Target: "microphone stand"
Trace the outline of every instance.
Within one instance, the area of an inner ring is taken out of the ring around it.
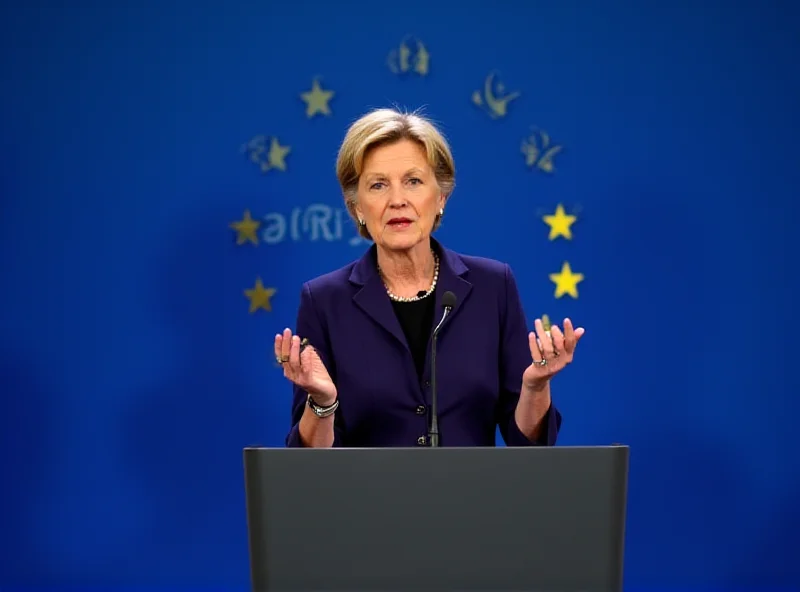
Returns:
[[[443,315],[440,321],[433,331],[431,345],[431,418],[428,436],[429,438],[430,447],[439,447],[439,441],[438,415],[437,402],[436,365],[436,347],[438,334],[452,307],[445,305]]]

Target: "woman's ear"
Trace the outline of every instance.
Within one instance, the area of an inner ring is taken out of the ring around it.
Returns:
[[[348,200],[347,207],[351,214],[355,216],[359,221],[364,219],[363,213],[356,200],[352,199]]]

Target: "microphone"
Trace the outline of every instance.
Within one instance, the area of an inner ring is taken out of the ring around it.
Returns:
[[[429,441],[431,447],[439,447],[438,411],[437,406],[436,360],[436,350],[438,334],[445,320],[458,301],[454,293],[450,291],[446,291],[442,296],[442,304],[444,311],[439,322],[433,331],[431,345],[431,418],[429,432]]]

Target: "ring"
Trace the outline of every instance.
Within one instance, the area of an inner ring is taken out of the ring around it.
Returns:
[[[276,356],[275,358],[277,363],[280,364],[284,363],[283,362],[282,358],[280,356]]]
[[[545,358],[541,358],[543,359],[536,363],[542,367],[546,366],[547,364],[547,359]]]

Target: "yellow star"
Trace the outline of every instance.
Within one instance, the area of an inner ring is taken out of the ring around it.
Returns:
[[[256,281],[255,286],[251,289],[244,290],[244,294],[250,301],[249,312],[252,314],[261,308],[269,312],[272,310],[270,298],[276,293],[276,288],[265,288],[260,277],[258,277]]]
[[[315,78],[312,83],[312,90],[307,92],[301,93],[301,98],[306,104],[306,116],[310,118],[318,113],[326,115],[331,115],[331,111],[329,107],[328,103],[335,93],[332,91],[323,91]]]
[[[563,236],[568,240],[572,238],[570,227],[576,220],[576,216],[572,215],[566,215],[563,206],[559,204],[554,215],[547,215],[543,216],[543,221],[550,226],[549,240],[553,240],[559,236]]]
[[[584,275],[580,273],[573,273],[568,262],[565,261],[562,265],[561,272],[549,274],[549,279],[556,284],[555,294],[555,298],[561,298],[565,293],[576,299],[578,298],[577,284],[584,280]]]
[[[252,219],[249,209],[244,211],[244,215],[242,220],[231,223],[229,227],[237,231],[237,245],[241,245],[248,241],[258,246],[258,238],[256,232],[260,226],[260,222]]]
[[[273,137],[271,140],[271,144],[267,156],[267,163],[262,163],[262,171],[266,172],[271,169],[278,169],[282,171],[286,171],[286,164],[285,159],[291,150],[290,146],[281,146],[277,138]]]

